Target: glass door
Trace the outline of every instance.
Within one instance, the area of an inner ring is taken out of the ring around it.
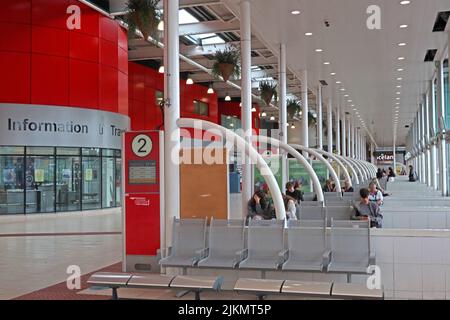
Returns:
[[[63,211],[70,211],[81,210],[81,164],[79,156],[57,156],[56,167],[56,211],[60,212]]]

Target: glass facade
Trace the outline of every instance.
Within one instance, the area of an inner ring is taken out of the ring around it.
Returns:
[[[0,146],[0,215],[13,214],[24,214],[62,212],[116,207],[121,205],[121,150],[116,150],[92,148],[69,148]]]

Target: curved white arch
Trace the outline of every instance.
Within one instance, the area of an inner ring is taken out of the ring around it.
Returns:
[[[377,177],[376,176],[376,171],[375,167],[371,162],[365,161],[365,162],[369,169],[371,174],[371,178]]]
[[[360,182],[364,182],[366,180],[365,171],[363,170],[358,162],[356,162],[354,158],[346,157],[346,160],[352,164],[356,169],[360,175],[362,181]]]
[[[330,174],[336,185],[336,192],[341,193],[342,191],[340,180],[337,174],[334,169],[331,165],[320,153],[313,149],[301,145],[295,144],[290,144],[293,148],[308,152],[314,156],[320,161],[326,165],[328,170],[330,171]]]
[[[352,171],[352,175],[356,178],[355,179],[356,184],[359,184],[359,180],[358,175],[353,166],[344,159],[339,159],[336,155],[320,149],[315,149],[317,152],[330,158],[331,160],[336,161],[337,164],[343,169],[345,177],[351,184],[352,180],[347,169],[343,163],[341,162],[345,162]]]
[[[352,161],[357,165],[358,165],[362,172],[363,172],[364,176],[364,180],[367,181],[369,179],[369,175],[367,171],[367,169],[364,165],[361,160],[353,158]]]
[[[254,138],[257,138],[259,142],[269,143],[270,144],[283,149],[290,154],[296,158],[305,168],[309,174],[312,180],[314,188],[316,191],[318,201],[324,202],[324,197],[321,184],[314,170],[310,164],[307,159],[296,150],[288,144],[286,144],[276,139],[270,137],[264,136],[254,136]]]
[[[373,172],[371,170],[370,166],[369,166],[367,161],[363,160],[359,160],[359,163],[365,168],[367,175],[368,180],[371,180],[369,179],[373,178]]]
[[[202,125],[201,129],[216,129],[226,136],[235,138],[236,147],[242,152],[249,156],[252,161],[255,162],[270,190],[274,203],[277,219],[284,220],[286,216],[285,208],[283,198],[277,182],[271,170],[261,155],[257,152],[253,146],[248,143],[241,137],[232,131],[212,122],[202,120],[189,118],[181,118],[177,120],[178,127],[195,128],[199,127],[194,125],[200,121]]]

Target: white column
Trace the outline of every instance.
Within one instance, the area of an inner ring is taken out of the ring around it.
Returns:
[[[344,157],[347,156],[347,152],[346,133],[346,119],[345,108],[342,108],[341,116],[342,130],[342,136],[341,140],[342,140],[341,146],[342,144],[341,151],[341,152]]]
[[[328,152],[333,153],[333,139],[332,126],[333,128],[332,121],[332,100],[331,96],[328,100],[327,113],[327,129],[328,143],[327,141],[328,147]]]
[[[374,142],[371,142],[370,147],[370,159],[372,160],[370,160],[372,164],[375,164],[375,160],[374,156],[375,146],[373,143]]]
[[[240,26],[241,46],[241,88],[241,97],[242,105],[241,110],[242,128],[244,132],[244,137],[247,142],[251,143],[252,135],[251,113],[252,105],[251,70],[251,14],[250,1],[246,0],[241,2],[240,6],[241,14]],[[242,156],[245,160],[243,164],[242,189],[242,211],[244,217],[246,215],[247,203],[252,195],[252,169],[250,159],[243,154]]]
[[[422,160],[423,172],[424,175],[422,183],[427,184],[428,178],[428,172],[426,164],[426,142],[425,138],[426,134],[426,119],[425,114],[426,104],[426,100],[424,96],[421,105],[421,136],[422,156]]]
[[[309,147],[309,140],[308,129],[309,131],[308,114],[309,110],[308,105],[308,89],[307,74],[307,70],[302,70],[301,73],[301,90],[302,112],[302,145],[306,147]],[[304,157],[308,157],[308,153],[307,152],[303,152]]]
[[[354,116],[352,116],[351,119],[351,129],[352,127],[351,134],[351,156],[352,158],[356,158],[356,130]]]
[[[351,124],[351,117],[350,113],[347,117],[346,122],[347,120],[347,154],[350,158],[351,156],[351,142],[352,144],[351,135],[351,129],[352,131]]]
[[[358,128],[356,128],[355,139],[356,139],[355,144],[355,153],[356,159],[360,159],[360,129]]]
[[[165,222],[166,228],[166,244],[170,244],[173,217],[180,218],[180,180],[178,158],[180,151],[180,130],[176,122],[180,117],[180,94],[179,49],[179,23],[178,19],[179,1],[168,0],[164,0],[164,10],[166,14],[164,16],[164,62],[165,69],[164,78],[164,95],[166,102],[164,113],[164,199]]]
[[[281,43],[280,47],[279,62],[279,81],[280,101],[279,107],[280,129],[280,141],[287,144],[287,121],[286,98],[286,45]],[[282,157],[281,161],[282,179],[282,187],[283,189],[288,180],[287,163],[287,156],[285,152],[280,148],[279,149]]]
[[[336,109],[335,115],[336,113],[336,146],[337,154],[340,155],[341,155],[341,142],[340,123],[340,99],[338,96],[337,100]]]
[[[435,94],[435,87],[434,80],[431,80],[430,83],[429,104],[429,108],[431,132],[435,135],[437,131],[436,128],[437,127],[436,122],[436,112],[435,105],[436,107]],[[436,171],[437,153],[437,146],[433,143],[431,146],[430,162],[431,178],[431,184],[434,190],[438,190],[438,184]],[[429,138],[434,138],[433,136]]]
[[[393,144],[393,169],[395,174],[396,172],[396,161],[397,163],[396,158],[396,141],[394,137]]]
[[[424,95],[424,101],[425,105],[424,109],[425,115],[425,140],[427,144],[425,154],[426,152],[426,157],[425,155],[426,161],[425,160],[426,167],[427,184],[430,188],[432,185],[431,181],[432,179],[431,175],[430,154],[431,154],[429,145],[430,137],[430,124],[429,103],[429,92],[426,92],[428,93]]]
[[[318,111],[317,109],[318,116],[317,114],[318,120],[318,148],[323,151],[323,118],[322,111],[323,113],[322,87],[320,83],[318,86],[317,99]]]
[[[444,80],[443,63],[440,61],[436,62],[437,70],[437,105],[439,124],[438,122],[438,131],[440,134],[444,133],[444,129],[439,123],[442,122],[445,116],[445,110],[444,87]],[[445,138],[439,140],[438,144],[439,150],[439,155],[440,171],[439,169],[440,183],[441,191],[443,196],[447,196],[447,179],[446,148],[446,143]]]

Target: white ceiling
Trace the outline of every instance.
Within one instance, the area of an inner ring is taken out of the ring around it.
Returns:
[[[427,81],[433,77],[434,64],[423,62],[427,49],[438,49],[437,58],[447,55],[448,32],[432,33],[437,11],[450,11],[450,0],[411,0],[411,4],[401,6],[398,0],[251,0],[253,33],[275,53],[281,42],[286,43],[288,67],[299,76],[302,69],[308,69],[308,86],[313,91],[320,80],[327,80],[329,86],[324,95],[333,95],[335,101],[342,100],[340,86],[345,88],[353,102],[346,104],[346,110],[355,113],[350,105],[355,104],[369,130],[379,146],[392,146],[395,135],[398,145],[404,145],[408,130],[403,127],[411,123],[422,94],[427,90]],[[366,12],[368,6],[375,4],[381,7],[382,30],[369,30],[366,25],[366,21],[369,16]],[[401,95],[400,119],[397,132],[394,134],[393,116],[398,82],[402,84]],[[239,18],[239,0],[222,0]],[[301,10],[301,15],[292,15],[291,10]],[[400,24],[407,24],[409,28],[399,29]],[[331,23],[327,29],[324,24],[325,19]],[[397,45],[401,42],[408,43],[403,48]],[[306,37],[304,32],[313,32],[312,36]],[[324,49],[321,54],[314,51],[318,48]],[[342,86],[335,85],[336,80],[342,81]],[[405,57],[404,62],[396,59],[401,56]],[[400,67],[404,68],[403,73],[396,70]],[[331,65],[323,65],[324,61],[329,61]],[[330,72],[336,72],[336,77],[331,76]],[[397,81],[396,77],[402,77],[403,81]]]

